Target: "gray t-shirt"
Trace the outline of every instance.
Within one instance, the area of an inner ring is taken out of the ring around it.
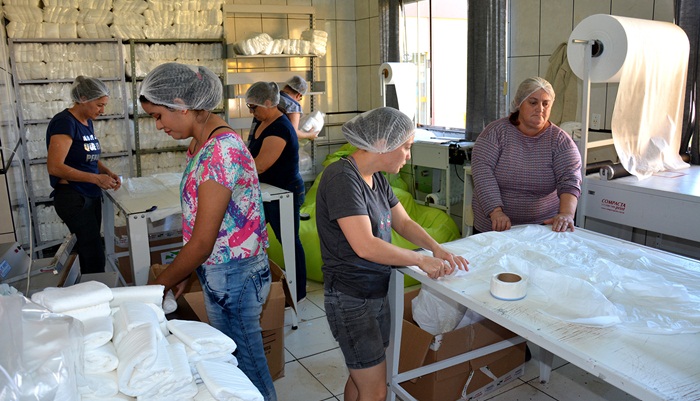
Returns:
[[[359,215],[368,215],[371,222],[373,235],[387,242],[391,242],[391,208],[399,203],[385,176],[378,172],[373,175],[374,188],[370,188],[362,178],[357,170],[353,160],[345,157],[327,167],[323,172],[316,195],[316,220],[323,262],[324,285],[358,298],[381,298],[387,294],[391,270],[391,266],[379,264],[360,258],[353,250],[343,233],[337,221],[340,218]]]

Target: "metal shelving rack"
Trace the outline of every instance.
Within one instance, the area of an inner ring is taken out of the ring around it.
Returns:
[[[169,152],[184,152],[187,150],[186,146],[177,146],[164,148],[150,149],[141,148],[140,125],[139,121],[144,118],[151,118],[148,114],[139,113],[138,90],[139,83],[145,78],[137,73],[137,64],[138,62],[136,48],[143,45],[189,43],[196,44],[221,44],[222,47],[221,54],[224,76],[221,76],[222,82],[225,86],[225,75],[226,67],[225,63],[226,53],[226,44],[224,39],[128,39],[131,64],[131,83],[133,110],[132,115],[134,130],[134,150],[136,176],[142,176],[142,156],[146,154],[153,154]],[[227,119],[229,115],[225,112],[228,108],[228,99],[224,95],[223,102],[223,108],[220,110],[213,110],[217,113],[221,113]],[[164,63],[176,60],[163,60]]]
[[[316,80],[317,71],[316,64],[317,55],[311,54],[240,55],[234,54],[231,43],[227,47],[227,59],[237,64],[230,68],[227,61],[227,96],[231,99],[239,99],[243,97],[248,86],[258,81],[267,81],[284,82],[294,74],[301,75],[309,82],[310,90],[308,94],[310,111],[315,111],[317,106],[315,96],[325,93],[325,82]],[[272,15],[297,15],[308,18],[308,29],[315,29],[315,8],[311,6],[255,5],[224,5],[224,25],[228,24],[229,18],[237,14],[258,15],[265,17]],[[246,66],[238,66],[239,61],[244,62],[259,59],[291,59],[293,58],[304,58],[308,60],[307,69],[303,70],[291,68],[285,70],[278,67],[263,68],[252,71]],[[229,116],[229,122],[234,129],[250,129],[252,121],[252,117],[233,117]],[[313,180],[316,175],[315,167],[316,141],[312,141],[311,156],[313,168],[310,177],[304,177],[305,180]]]

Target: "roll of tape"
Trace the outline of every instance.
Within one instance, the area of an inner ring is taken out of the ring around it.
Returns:
[[[502,272],[493,274],[490,285],[490,292],[494,298],[505,300],[518,300],[523,298],[526,296],[527,288],[527,279],[516,273],[508,272]]]

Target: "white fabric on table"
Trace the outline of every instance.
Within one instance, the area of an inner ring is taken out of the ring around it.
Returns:
[[[82,398],[88,397],[102,399],[102,397],[112,397],[117,395],[119,391],[118,389],[117,376],[116,371],[109,371],[111,372],[87,373],[84,375],[85,385],[78,388]]]
[[[156,329],[159,335],[158,339],[163,338],[157,315],[152,307],[145,303],[129,302],[124,302],[113,316],[114,328],[114,336],[113,341],[117,347],[128,332],[141,325],[149,325]]]
[[[227,363],[210,361],[206,361],[197,362],[197,370],[210,393],[219,401],[263,401],[263,397],[259,391],[245,374],[237,367]]]
[[[217,329],[206,323],[195,321],[190,321],[173,319],[168,321],[168,328],[172,334],[177,336],[183,343],[191,348],[199,354],[221,353],[226,352],[231,353],[235,351],[236,345],[234,341]]]
[[[107,317],[96,317],[83,321],[84,346],[85,350],[92,350],[100,347],[108,343],[113,338],[113,319],[108,315]]]
[[[110,303],[110,308],[118,307],[125,302],[133,302],[150,303],[158,305],[161,305],[163,301],[164,286],[160,285],[146,285],[142,286],[138,286],[120,287],[111,289],[113,297]]]
[[[83,396],[81,397],[81,401],[132,401],[136,399],[134,398],[126,395],[122,393],[119,393],[115,395],[110,397],[109,396],[105,397],[101,397]]]
[[[104,302],[99,304],[86,307],[78,309],[69,310],[61,313],[71,316],[76,319],[83,321],[93,318],[100,317],[105,317],[110,316],[111,310],[109,306],[109,302]]]
[[[97,281],[89,281],[66,287],[57,288],[55,287],[50,287],[36,293],[31,296],[32,301],[41,305],[53,312],[60,313],[67,311],[85,308],[107,302],[112,301],[112,291],[109,287],[102,283]]]
[[[200,382],[197,385],[198,392],[196,396],[194,397],[194,401],[218,401],[212,395],[209,391],[204,383]]]
[[[109,342],[98,348],[84,351],[84,371],[92,373],[104,373],[113,371],[117,368],[119,361],[116,350],[112,342]],[[116,382],[116,374],[115,376],[115,384]]]
[[[115,345],[120,362],[117,369],[119,390],[127,395],[134,396],[142,395],[150,391],[164,379],[173,373],[169,355],[166,348],[167,342],[164,338],[158,338],[160,333],[156,326],[148,324],[142,324],[127,332],[121,342]]]
[[[195,351],[190,347],[185,344],[175,335],[171,335],[166,337],[170,344],[183,344],[189,362],[193,367],[198,362],[202,360],[212,360],[231,363],[237,366],[237,359],[233,354],[226,349],[219,351],[202,354]]]
[[[153,390],[137,398],[140,400],[174,400],[190,399],[197,394],[197,388],[194,383],[193,378],[187,358],[184,344],[168,344],[166,347],[168,353],[173,367],[173,374],[168,377],[163,379]]]

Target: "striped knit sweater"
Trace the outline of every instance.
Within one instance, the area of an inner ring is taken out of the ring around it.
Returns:
[[[497,207],[502,207],[505,214],[510,218],[512,225],[527,224],[541,224],[544,220],[557,214],[559,209],[559,194],[570,193],[577,197],[581,195],[581,159],[576,145],[567,133],[553,124],[538,136],[530,137],[523,134],[506,117],[490,123],[478,137],[473,150],[471,163],[474,185],[473,211],[474,215],[474,227],[481,232],[491,231],[491,221],[488,215]]]

